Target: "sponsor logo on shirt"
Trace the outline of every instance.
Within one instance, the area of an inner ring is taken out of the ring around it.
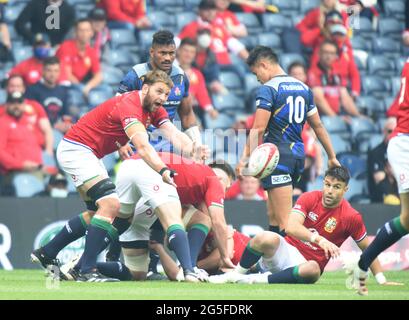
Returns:
[[[324,230],[329,233],[332,233],[335,229],[337,224],[337,220],[334,217],[330,217],[325,224]]]
[[[159,191],[160,188],[159,185],[154,185],[153,189],[155,192]]]
[[[145,213],[147,216],[152,216],[153,214],[153,210],[150,208],[146,210]]]
[[[174,92],[176,96],[180,96],[181,95],[181,91],[179,87],[176,87],[174,91]]]
[[[318,215],[317,214],[313,212],[309,212],[308,214],[308,218],[313,221],[316,222],[318,218]]]
[[[291,176],[288,174],[284,174],[286,175],[282,175],[272,176],[271,179],[271,184],[275,185],[290,182],[292,181]]]

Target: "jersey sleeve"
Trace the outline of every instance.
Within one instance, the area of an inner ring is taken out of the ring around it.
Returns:
[[[353,212],[348,220],[347,231],[349,235],[353,238],[355,242],[359,242],[365,238],[367,234],[366,228],[361,215],[353,209],[351,208],[354,212]]]
[[[118,93],[122,94],[126,92],[137,90],[140,90],[142,87],[142,81],[134,70],[132,68],[125,76],[121,81],[119,87],[117,91]]]
[[[307,192],[301,195],[296,202],[296,203],[292,209],[292,211],[301,215],[305,218],[310,210],[311,206],[312,205],[314,201],[313,196],[312,194]]]
[[[164,123],[168,121],[170,121],[169,118],[168,114],[165,108],[163,107],[161,107],[153,114],[152,123],[156,128],[158,128]]]
[[[316,113],[318,112],[318,110],[315,104],[313,94],[311,90],[312,89],[308,89],[308,96],[307,113],[307,117],[311,116]]]
[[[271,112],[275,111],[273,110],[276,98],[276,93],[274,89],[270,87],[263,85],[258,90],[256,97],[256,107],[262,109],[266,110],[270,112]]]
[[[207,190],[205,196],[206,207],[215,206],[224,208],[224,191],[222,186],[217,176],[210,176],[206,178],[207,186]]]

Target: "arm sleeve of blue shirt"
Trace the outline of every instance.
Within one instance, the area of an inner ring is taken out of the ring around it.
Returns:
[[[262,109],[272,112],[274,111],[274,107],[276,98],[276,93],[274,89],[268,86],[263,85],[258,89],[256,97],[256,107]]]
[[[125,76],[120,83],[119,87],[117,91],[117,92],[121,94],[127,92],[136,90],[140,90],[142,86],[142,82],[135,71],[135,70],[131,69]]]
[[[185,73],[183,77],[184,85],[184,91],[183,98],[188,97],[189,93],[189,91],[190,83],[188,78],[186,74]]]
[[[316,112],[317,112],[317,109],[314,101],[313,94],[310,88],[308,91],[309,100],[307,106],[307,115],[311,115]]]

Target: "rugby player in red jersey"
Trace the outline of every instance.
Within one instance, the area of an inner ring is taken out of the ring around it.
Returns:
[[[401,206],[400,216],[388,222],[382,227],[373,241],[367,249],[362,254],[358,262],[352,263],[347,266],[347,270],[353,276],[355,287],[359,295],[368,295],[368,290],[366,286],[367,271],[372,262],[380,253],[395,243],[401,238],[409,233],[409,163],[408,159],[409,153],[409,59],[405,64],[402,72],[401,81],[401,87],[398,100],[397,125],[394,131],[391,135],[387,150],[388,158],[395,176],[398,186],[400,196]]]
[[[345,240],[351,237],[355,240],[359,248],[363,251],[369,244],[366,229],[361,216],[343,197],[348,188],[348,184],[350,177],[346,167],[335,167],[328,170],[325,174],[323,191],[317,191],[307,192],[300,196],[291,212],[286,230],[287,236],[284,238],[275,232],[263,231],[250,240],[241,257],[240,262],[234,271],[219,275],[210,277],[209,281],[213,283],[238,282],[251,283],[313,283],[318,280],[330,258],[339,256],[339,248]],[[379,282],[386,283],[386,279],[381,272],[379,261],[374,261],[370,268]],[[263,273],[246,275],[247,271],[256,264]]]
[[[118,216],[120,204],[114,183],[109,179],[108,174],[100,159],[106,155],[115,151],[129,141],[133,143],[144,163],[166,184],[175,186],[173,179],[173,171],[167,167],[149,143],[146,129],[151,123],[161,129],[164,136],[171,141],[178,150],[185,154],[193,154],[197,149],[200,153],[205,147],[195,148],[194,143],[184,134],[179,131],[169,120],[167,113],[162,104],[167,100],[170,90],[173,86],[173,82],[165,72],[156,69],[146,75],[141,91],[134,91],[108,100],[81,118],[68,132],[59,145],[57,151],[57,159],[63,170],[72,177],[79,193],[87,205],[89,216],[83,214],[69,221],[67,225],[51,244],[34,251],[31,256],[34,262],[40,262],[45,269],[49,265],[59,266],[55,258],[62,248],[74,239],[82,236],[87,231],[85,247],[77,280],[95,282],[116,281],[100,274],[96,268],[96,259],[101,249],[110,238],[115,239],[122,231],[123,221]],[[174,211],[168,221],[178,224],[181,213]],[[186,234],[179,232],[180,241],[187,243]],[[90,220],[88,227],[86,219]]]

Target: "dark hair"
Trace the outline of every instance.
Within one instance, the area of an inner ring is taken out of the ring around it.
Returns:
[[[195,46],[196,48],[197,43],[194,39],[190,38],[184,38],[181,42],[179,46],[180,47],[184,46],[185,45]]]
[[[305,72],[307,72],[306,66],[302,62],[296,61],[292,63],[291,63],[288,68],[288,73],[290,73],[293,68],[298,67],[302,67]]]
[[[46,57],[48,58],[44,59],[43,64],[44,67],[50,65],[60,64],[60,60],[59,58],[55,56],[50,56],[52,57]]]
[[[86,22],[90,23],[91,25],[91,20],[88,18],[82,18],[78,19],[75,23],[75,28],[77,28],[79,24]]]
[[[10,75],[9,78],[6,79],[4,83],[4,86],[7,87],[10,81],[15,78],[20,78],[23,82],[25,87],[25,83],[24,78],[21,74],[12,74],[14,75]]]
[[[350,178],[349,170],[345,167],[341,166],[339,167],[335,167],[328,169],[325,173],[324,177],[328,177],[327,176],[335,178],[340,181],[345,182],[347,186],[348,185]]]
[[[248,58],[247,59],[247,64],[251,67],[255,65],[258,61],[262,59],[266,59],[274,63],[278,63],[278,57],[276,53],[270,48],[265,46],[258,45],[251,51]]]
[[[236,177],[235,172],[233,169],[226,161],[219,159],[207,165],[212,168],[217,168],[223,170],[233,181]]]
[[[152,42],[152,47],[157,46],[162,46],[175,45],[174,36],[175,35],[171,32],[167,30],[160,30],[153,35]]]

